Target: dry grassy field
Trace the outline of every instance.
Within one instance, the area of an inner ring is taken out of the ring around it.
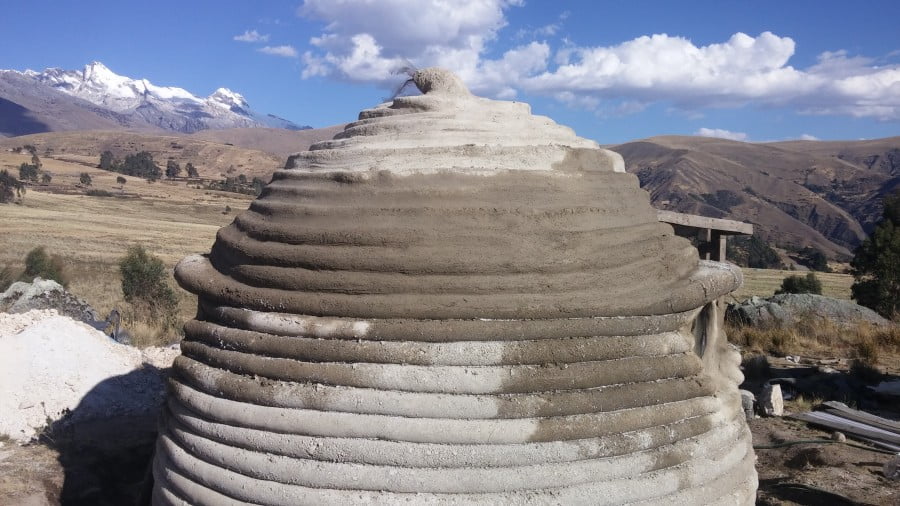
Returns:
[[[124,304],[117,263],[131,244],[142,244],[148,252],[160,257],[170,269],[187,254],[208,251],[219,228],[231,222],[235,214],[247,208],[253,197],[238,194],[195,189],[184,184],[162,181],[150,183],[139,178],[126,177],[127,183],[122,187],[116,183],[117,174],[92,167],[89,159],[73,162],[70,154],[64,161],[42,156],[43,170],[52,174],[51,186],[31,186],[20,204],[0,205],[0,265],[21,269],[26,253],[36,246],[44,246],[49,253],[62,256],[70,281],[70,290],[85,299],[103,314]],[[733,295],[740,300],[753,295],[770,296],[780,285],[783,278],[798,272],[754,269],[744,269],[745,285]],[[818,273],[826,295],[848,299],[850,294],[851,275]],[[0,168],[17,175],[19,163],[31,161],[29,155],[0,152]],[[97,197],[80,194],[84,189],[77,186],[81,172],[87,172],[92,178],[91,188],[111,192],[114,197]],[[181,315],[185,318],[192,316],[196,303],[194,297],[179,289]],[[227,205],[231,208],[230,214],[223,213]]]
[[[733,294],[736,299],[743,300],[752,296],[770,296],[780,287],[784,278],[793,275],[805,275],[805,272],[785,270],[775,270],[743,268],[744,286]],[[849,274],[815,272],[816,277],[822,282],[823,295],[831,297],[850,300],[851,296],[850,288],[853,282],[853,277]]]
[[[44,170],[52,174],[51,187],[30,187],[20,204],[0,205],[0,266],[7,265],[20,270],[26,253],[37,246],[44,246],[49,254],[61,256],[70,281],[70,290],[87,301],[103,314],[124,304],[117,264],[131,244],[140,244],[149,252],[160,257],[170,269],[186,254],[208,251],[219,228],[229,223],[237,212],[247,208],[252,196],[196,189],[181,183],[158,182],[150,183],[139,178],[126,177],[124,188],[116,183],[117,174],[75,163],[43,158]],[[58,193],[47,191],[71,192],[84,191],[76,186],[83,171],[91,176],[93,189],[104,190],[119,196],[105,197]],[[30,161],[30,156],[0,152],[0,168],[17,175],[19,163]],[[188,317],[195,309],[195,300],[186,292],[177,290],[181,298],[180,313]],[[228,214],[223,213],[227,205],[232,209]]]

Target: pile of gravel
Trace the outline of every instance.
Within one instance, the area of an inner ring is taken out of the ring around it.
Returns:
[[[67,424],[112,417],[152,415],[160,410],[165,394],[165,370],[179,353],[177,346],[141,350],[117,343],[104,334],[85,324],[51,310],[33,310],[20,314],[0,314],[0,432],[22,443],[31,440],[46,426],[64,417]]]

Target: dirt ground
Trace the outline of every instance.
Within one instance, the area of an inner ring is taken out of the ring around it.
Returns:
[[[756,450],[759,479],[758,505],[895,505],[900,503],[900,482],[890,481],[883,476],[883,466],[891,456],[841,444],[799,444],[780,448]],[[794,441],[816,439],[830,439],[832,433],[811,427],[804,422],[786,418],[759,418],[750,422],[754,445],[769,445]]]

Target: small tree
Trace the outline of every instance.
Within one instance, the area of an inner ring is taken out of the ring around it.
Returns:
[[[19,179],[23,181],[38,181],[38,170],[37,166],[28,164],[23,162],[19,168]]]
[[[46,252],[43,246],[32,249],[26,256],[25,261],[25,269],[21,277],[22,280],[30,282],[36,277],[53,280],[65,287],[68,286],[68,279],[64,272],[64,267],[61,258],[55,255],[51,257]]]
[[[91,186],[92,184],[92,180],[91,176],[87,173],[86,172],[82,172],[79,179],[81,184],[87,186]]]
[[[25,185],[20,181],[8,173],[7,169],[0,171],[0,203],[6,203],[11,201],[16,197],[21,198],[25,193]]]
[[[871,234],[857,249],[851,265],[855,281],[851,288],[853,298],[861,305],[869,307],[886,317],[896,317],[900,310],[900,192],[884,199],[882,217]]]
[[[254,177],[252,181],[252,185],[254,190],[254,194],[258,196],[262,193],[262,191],[266,184],[264,180],[258,177]]]
[[[165,174],[167,178],[174,178],[179,176],[182,170],[179,164],[170,158],[167,163]]]
[[[41,179],[42,183],[45,184],[49,184],[52,180],[52,175],[46,172],[42,174]]]
[[[187,172],[188,176],[188,177],[195,178],[199,177],[199,175],[198,171],[194,166],[192,163],[188,162],[185,168]]]
[[[795,275],[790,276],[784,279],[780,288],[774,294],[787,294],[785,293],[795,294],[808,293],[821,295],[822,291],[821,281],[817,278],[814,272],[810,271],[805,276]]]
[[[111,151],[108,150],[101,152],[99,166],[102,170],[113,171],[117,171],[118,162]]]
[[[122,258],[119,265],[122,278],[122,289],[125,300],[136,306],[142,305],[154,316],[171,316],[174,312],[177,302],[175,294],[166,281],[168,276],[163,262],[157,257],[148,253],[140,244],[129,247],[124,258]]]

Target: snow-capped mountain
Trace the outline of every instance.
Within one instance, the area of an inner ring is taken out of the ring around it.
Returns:
[[[264,127],[298,130],[307,128],[275,116],[262,114],[253,111],[243,96],[226,88],[220,88],[207,97],[199,97],[182,88],[157,86],[144,79],[134,79],[116,74],[100,62],[92,62],[80,70],[47,69],[42,72],[6,70],[0,70],[0,111],[9,106],[6,102],[24,106],[8,95],[31,98],[25,102],[51,104],[60,99],[60,95],[71,97],[76,108],[92,104],[91,110],[122,126],[140,128],[149,126],[186,133],[209,129]]]

